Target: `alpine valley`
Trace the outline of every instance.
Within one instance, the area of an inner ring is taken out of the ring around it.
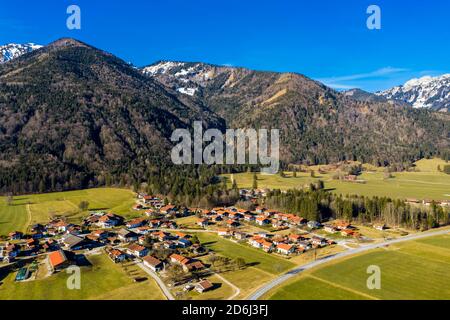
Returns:
[[[431,156],[441,156],[449,151],[450,114],[441,111],[449,106],[448,76],[434,81],[426,79],[374,95],[340,93],[300,74],[255,71],[247,69],[206,64],[163,61],[141,68],[137,68],[108,53],[76,40],[67,38],[58,40],[44,47],[33,45],[9,45],[0,47],[0,176],[1,192],[21,193],[38,191],[76,189],[103,185],[106,179],[133,179],[146,171],[151,164],[166,162],[170,159],[171,135],[175,128],[191,128],[194,121],[202,120],[205,128],[269,128],[280,128],[281,148],[280,153],[283,164],[314,164],[353,160],[385,166],[389,165],[404,168],[420,158]],[[447,88],[438,89],[441,80]]]

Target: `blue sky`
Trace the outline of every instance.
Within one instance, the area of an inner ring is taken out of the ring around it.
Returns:
[[[450,72],[449,54],[450,50],[450,0],[425,1],[421,0],[330,0],[323,1],[297,0],[226,0],[181,0],[147,1],[66,0],[40,1],[18,0],[10,1],[0,0],[0,44],[31,42],[46,44],[62,37],[73,37],[110,52],[138,66],[146,65],[158,60],[200,61],[224,65],[242,66],[259,70],[299,72],[338,89],[357,87],[370,91],[385,89],[403,83],[411,78],[426,75],[436,75]],[[82,29],[73,31],[66,29],[66,9],[72,3],[81,7]],[[374,3],[381,8],[381,30],[369,30],[366,26],[367,17],[366,8]]]

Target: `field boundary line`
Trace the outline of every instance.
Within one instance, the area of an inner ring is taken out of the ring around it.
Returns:
[[[345,251],[338,253],[333,256],[329,256],[293,269],[281,275],[274,280],[269,282],[263,287],[255,291],[249,298],[249,300],[257,300],[271,290],[283,284],[283,283],[306,270],[315,268],[321,265],[327,264],[332,261],[337,262],[341,259],[351,258],[359,254],[375,249],[393,245],[398,243],[435,236],[446,235],[450,233],[450,229],[445,228],[440,230],[431,231],[410,235],[400,238],[379,243],[371,244],[354,249]]]
[[[313,275],[311,274],[309,274],[305,276],[322,282],[330,285],[344,290],[350,292],[366,297],[372,300],[381,300],[378,298],[365,293],[359,291],[333,282]]]

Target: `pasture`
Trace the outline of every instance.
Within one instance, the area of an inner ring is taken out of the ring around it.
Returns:
[[[380,170],[364,171],[358,178],[366,181],[366,183],[356,183],[337,180],[333,180],[333,171],[322,175],[317,170],[312,178],[310,173],[298,172],[297,177],[293,177],[292,172],[285,172],[285,178],[278,175],[257,175],[258,181],[258,188],[281,189],[281,190],[294,189],[300,189],[309,184],[322,180],[325,184],[325,188],[337,194],[354,194],[368,196],[383,196],[402,199],[411,198],[441,200],[450,200],[450,176],[437,170],[438,165],[444,166],[445,161],[434,159],[428,160],[420,160],[416,165],[415,171],[411,172],[400,172],[392,173],[392,178],[385,178],[384,173]],[[253,182],[253,173],[241,173],[232,175],[239,188],[252,188]],[[231,185],[231,175],[225,175],[230,187]],[[318,166],[312,168],[318,169]]]
[[[235,259],[239,257],[243,258],[247,264],[255,267],[256,268],[271,274],[278,274],[286,271],[296,266],[295,264],[286,259],[274,255],[268,254],[261,250],[256,249],[244,244],[239,244],[220,237],[216,234],[208,233],[196,233],[197,236],[201,243],[210,249],[219,254],[232,259]]]
[[[50,218],[57,216],[66,216],[70,222],[79,223],[83,217],[87,215],[87,211],[81,211],[78,204],[82,201],[87,201],[89,204],[88,210],[109,210],[129,218],[140,215],[130,209],[135,201],[134,193],[131,190],[111,188],[98,188],[96,189],[91,189],[54,193],[20,196],[14,197],[12,202],[8,205],[5,197],[0,197],[0,235],[5,235],[13,231],[25,231],[29,225],[36,223],[44,223],[48,222]]]
[[[128,266],[124,268],[117,264],[115,264],[104,254],[89,256],[88,258],[92,265],[90,266],[81,268],[81,290],[69,290],[67,287],[67,280],[70,275],[65,272],[61,272],[44,279],[37,280],[18,283],[14,281],[16,272],[11,273],[1,280],[0,289],[0,300],[6,300],[10,299],[19,300],[75,300],[79,299],[118,300],[140,299],[155,300],[161,300],[166,299],[153,279],[149,278],[142,270],[135,266]],[[135,276],[144,276],[148,278],[147,280],[137,283],[133,281]]]
[[[353,257],[340,260],[306,272],[296,277],[287,283],[270,291],[265,297],[277,300],[281,299],[298,300],[321,299],[382,299],[386,300],[399,299],[450,299],[450,278],[447,273],[450,266],[450,235],[445,235],[401,243],[378,249]],[[381,289],[368,290],[366,282],[369,275],[366,268],[371,265],[379,266],[381,271]]]

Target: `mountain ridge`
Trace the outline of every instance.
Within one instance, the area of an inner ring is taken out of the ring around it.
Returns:
[[[439,111],[450,111],[450,74],[444,74],[436,77],[427,76],[411,79],[402,85],[391,88],[387,90],[375,93],[377,95],[390,99],[404,102],[409,104],[414,108],[428,108]]]
[[[447,114],[401,107],[383,102],[358,101],[300,74],[257,71],[241,68],[194,63],[168,66],[167,68],[154,67],[143,72],[111,54],[74,39],[60,39],[44,47],[0,65],[0,192],[13,191],[17,193],[37,192],[41,185],[51,186],[50,190],[63,190],[102,185],[108,180],[121,181],[137,181],[145,177],[149,169],[170,162],[171,134],[177,127],[192,130],[193,121],[202,121],[205,128],[216,128],[223,132],[227,128],[280,129],[281,140],[280,153],[282,164],[298,163],[311,164],[336,162],[344,160],[359,160],[380,165],[395,165],[401,168],[422,157],[439,155],[448,150],[450,120]],[[185,94],[179,88],[193,89]]]

